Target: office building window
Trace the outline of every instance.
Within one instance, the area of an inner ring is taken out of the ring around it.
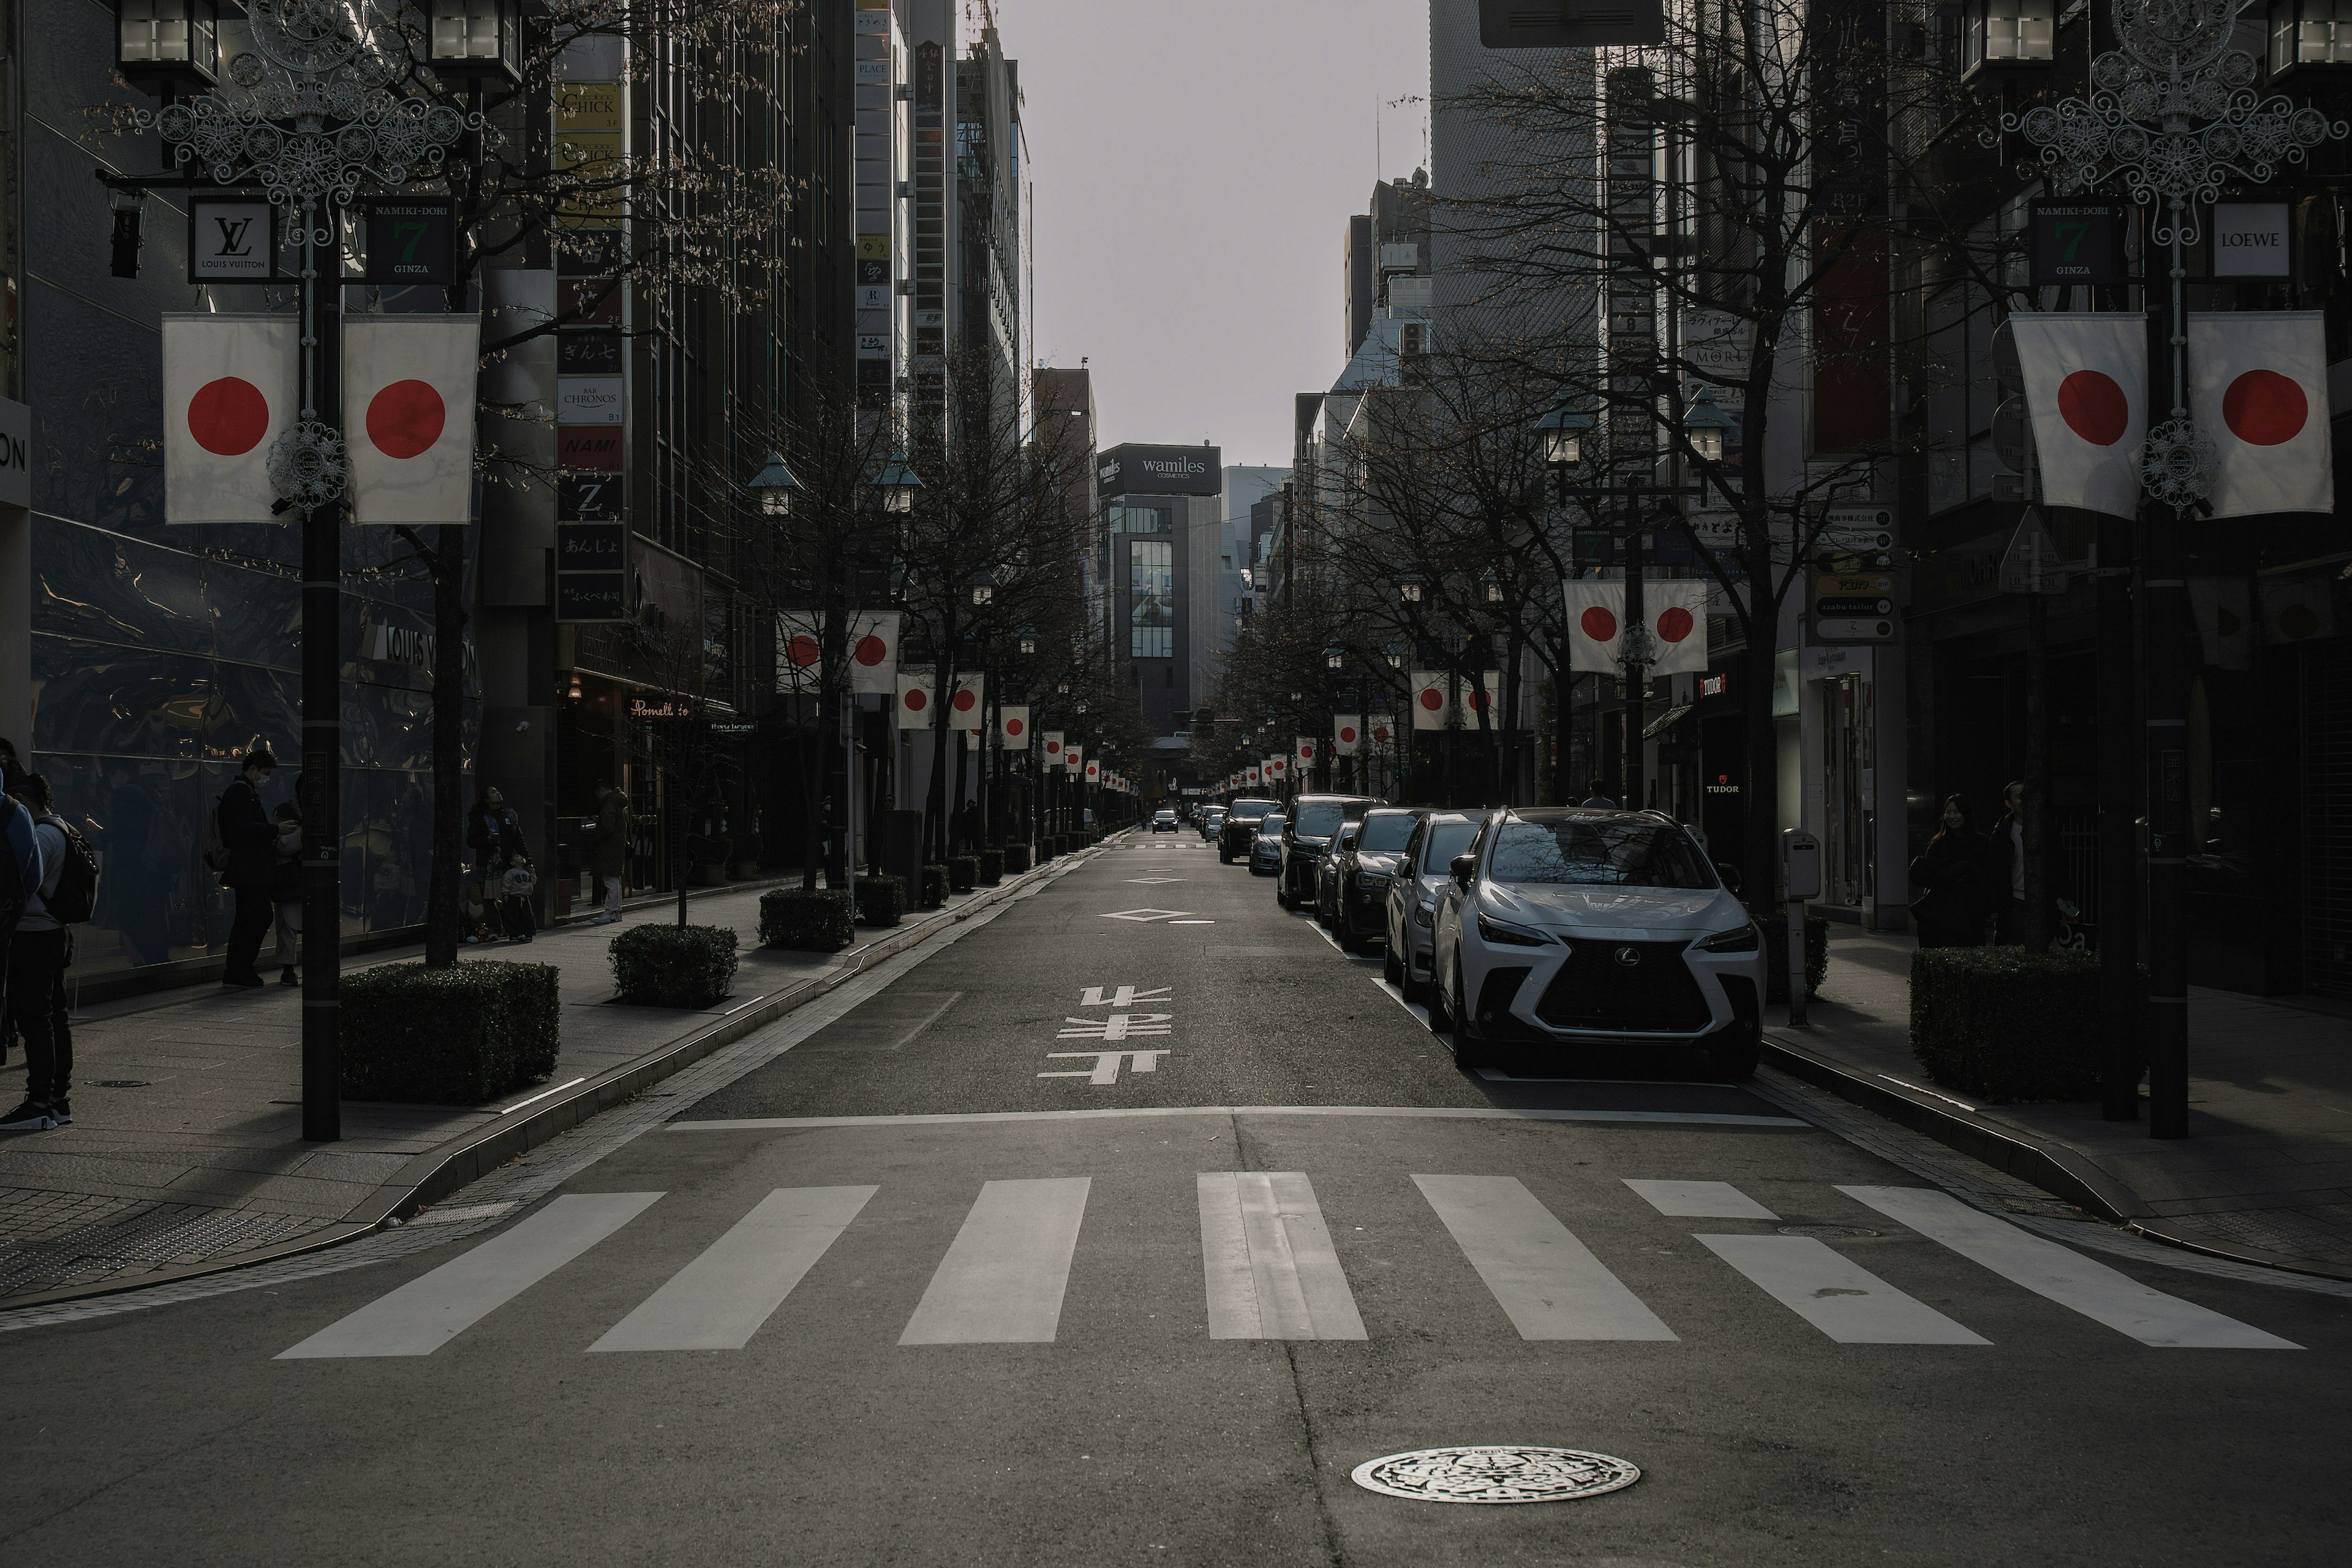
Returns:
[[[1172,542],[1135,539],[1129,542],[1130,584],[1130,657],[1136,658],[1172,658]]]

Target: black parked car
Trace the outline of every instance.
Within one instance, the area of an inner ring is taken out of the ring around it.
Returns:
[[[1277,901],[1285,910],[1312,903],[1315,897],[1315,864],[1344,823],[1360,819],[1366,811],[1383,804],[1376,798],[1334,795],[1305,795],[1292,802],[1284,830]]]
[[[1279,809],[1276,802],[1261,799],[1241,799],[1231,803],[1220,828],[1218,840],[1220,861],[1226,864],[1246,857],[1256,836],[1260,821],[1268,814]]]
[[[1282,864],[1282,834],[1284,819],[1279,813],[1271,813],[1262,819],[1264,827],[1253,840],[1247,851],[1247,862],[1253,875],[1279,875]]]
[[[1318,911],[1346,952],[1364,952],[1387,938],[1387,905],[1391,882],[1400,868],[1401,857],[1422,814],[1408,808],[1386,807],[1367,811],[1361,822],[1343,831],[1318,887]]]

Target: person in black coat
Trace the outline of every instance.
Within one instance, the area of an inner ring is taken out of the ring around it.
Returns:
[[[1911,904],[1920,948],[1983,945],[1987,862],[1983,840],[1972,830],[1959,796],[1955,794],[1944,802],[1939,828],[1923,853],[1912,862],[1908,875],[1915,889],[1924,889]]]
[[[260,944],[276,920],[277,830],[260,799],[260,787],[274,771],[278,761],[267,744],[257,743],[244,760],[238,779],[228,787],[216,806],[217,825],[229,856],[222,884],[236,894],[234,918],[226,949],[223,984],[240,987],[258,987],[265,984],[256,968]]]

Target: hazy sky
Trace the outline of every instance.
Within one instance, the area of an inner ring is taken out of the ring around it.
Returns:
[[[1006,51],[1019,61],[1035,201],[1035,354],[1055,367],[1090,362],[1103,442],[1217,443],[1227,463],[1288,464],[1293,394],[1325,389],[1343,365],[1342,256],[1347,216],[1366,211],[1375,178],[1407,176],[1424,157],[1428,0],[992,0]]]

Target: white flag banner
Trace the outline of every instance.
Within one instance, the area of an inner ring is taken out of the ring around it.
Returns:
[[[479,317],[436,314],[351,314],[343,318],[344,420],[354,523],[362,524],[463,524],[471,521],[478,367]]]
[[[933,697],[932,679],[928,676],[908,672],[900,672],[896,679],[898,727],[902,729],[928,729],[933,722],[931,710]]]
[[[1335,717],[1333,748],[1334,755],[1345,757],[1355,757],[1360,752],[1362,734],[1362,722],[1360,715],[1342,714]]]
[[[1068,745],[1065,752],[1065,770],[1074,775],[1082,772],[1084,751],[1083,747],[1076,745]]]
[[[1480,713],[1482,710],[1486,713],[1486,725],[1490,730],[1499,729],[1503,722],[1500,689],[1501,676],[1499,672],[1485,672],[1479,682],[1457,679],[1458,697],[1461,707],[1460,720],[1463,728],[1475,730],[1481,725]]]
[[[1006,705],[1001,710],[999,731],[1000,745],[1003,750],[1028,751],[1031,747],[1028,707],[1024,705]]]
[[[1575,580],[1563,583],[1567,628],[1569,632],[1571,672],[1622,673],[1618,660],[1623,626],[1624,589],[1622,582]]]
[[[849,655],[850,691],[864,694],[891,694],[896,692],[901,614],[894,611],[859,611],[851,622]]]
[[[1265,760],[1263,766],[1269,782],[1279,784],[1286,779],[1288,773],[1288,763],[1286,757],[1276,755]]]
[[[1652,633],[1653,660],[1647,670],[1651,677],[1685,673],[1704,673],[1708,664],[1706,611],[1708,584],[1703,581],[1686,580],[1645,583],[1643,607]]]
[[[1087,783],[1091,784],[1098,782],[1100,773],[1100,763],[1091,761],[1085,763],[1085,777]]]
[[[958,675],[950,707],[950,729],[979,734],[984,729],[984,703],[982,675],[978,673]]]
[[[1064,733],[1057,731],[1043,732],[1041,742],[1044,763],[1050,766],[1058,766],[1065,761]]]
[[[1310,737],[1300,736],[1295,739],[1295,752],[1297,766],[1302,775],[1311,771],[1316,762],[1319,748],[1318,742]]]
[[[1376,719],[1371,721],[1369,731],[1370,740],[1378,744],[1386,745],[1391,742],[1394,731],[1387,720]]]
[[[2260,588],[2263,640],[2269,644],[2290,644],[2334,637],[2336,633],[2330,577],[2323,573],[2261,580]]]
[[[1253,765],[1244,770],[1246,786],[1251,787],[1258,786],[1260,783],[1260,771],[1256,766]]]
[[[2128,518],[2136,515],[2139,494],[2139,468],[2147,428],[2146,322],[2142,315],[2114,312],[2017,312],[2008,318],[2021,368],[2045,502]]]
[[[171,525],[296,521],[299,511],[272,512],[277,492],[267,469],[270,448],[299,416],[299,329],[292,315],[165,313],[162,322],[165,522]]]
[[[820,630],[815,616],[798,612],[779,612],[777,616],[777,667],[775,689],[780,694],[810,695],[819,692],[822,668]]]
[[[2252,668],[2253,635],[2249,583],[2245,577],[2191,576],[2188,581],[2205,663],[2221,669],[2247,671]]]
[[[1446,728],[1446,711],[1449,700],[1447,674],[1442,671],[1415,671],[1412,673],[1413,729],[1418,730],[1442,730]]]
[[[2216,519],[2282,512],[2332,512],[2335,507],[2328,390],[2323,312],[2308,311],[2191,312],[2189,321],[2189,404],[2198,436],[2212,443],[2216,458],[2208,494]]]

